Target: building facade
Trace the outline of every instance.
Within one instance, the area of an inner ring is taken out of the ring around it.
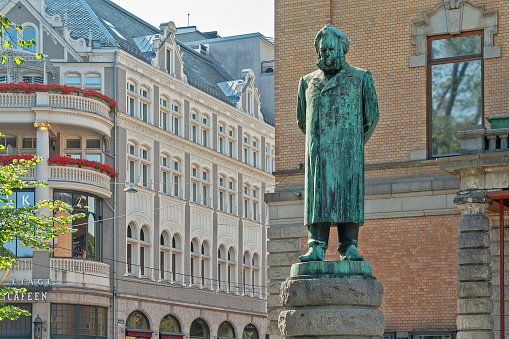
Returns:
[[[382,309],[386,322],[386,338],[455,338],[456,332],[464,330],[465,323],[457,321],[458,309],[457,287],[465,278],[457,279],[458,262],[458,220],[469,208],[460,209],[454,202],[465,174],[454,176],[461,171],[441,170],[438,160],[462,159],[458,131],[468,125],[489,126],[486,117],[508,114],[508,87],[503,85],[509,78],[507,67],[508,27],[503,19],[508,9],[502,1],[444,1],[436,0],[401,3],[396,1],[371,2],[345,1],[276,1],[275,11],[276,179],[283,187],[266,196],[270,209],[270,227],[268,231],[268,302],[269,334],[278,337],[277,319],[281,308],[278,297],[280,283],[288,277],[290,267],[307,248],[307,231],[303,224],[303,201],[298,193],[303,192],[304,174],[298,165],[304,162],[304,136],[298,129],[295,114],[299,78],[317,69],[314,39],[317,32],[328,23],[343,31],[350,41],[350,49],[345,58],[350,65],[370,70],[374,79],[380,110],[380,118],[376,129],[365,148],[365,223],[360,232],[360,252],[373,266],[373,273],[385,288]],[[494,309],[482,311],[494,319],[493,325],[483,322],[496,338],[500,337],[498,258],[490,261],[493,278],[489,296],[494,303]],[[327,259],[338,259],[336,233],[331,231],[331,240],[327,254]],[[503,155],[498,147],[489,156],[494,159]],[[492,248],[493,256],[498,255],[498,249]]]
[[[44,199],[56,199],[69,203],[86,216],[73,222],[74,233],[58,237],[49,252],[26,248],[15,242],[9,247],[19,258],[15,267],[0,272],[3,284],[28,288],[26,294],[6,295],[5,301],[28,309],[33,316],[0,323],[0,337],[33,338],[33,320],[39,315],[44,323],[43,338],[109,338],[144,337],[167,338],[260,337],[266,334],[266,228],[268,224],[264,194],[274,190],[274,127],[263,113],[253,71],[247,70],[235,77],[223,71],[216,61],[185,46],[175,39],[176,29],[172,22],[154,27],[108,0],[70,1],[19,0],[0,2],[2,13],[23,27],[20,38],[36,40],[37,46],[31,49],[15,48],[4,53],[25,58],[25,64],[18,66],[9,61],[0,71],[0,82],[39,86],[37,91],[16,93],[11,85],[0,96],[0,128],[5,136],[1,141],[9,155],[32,154],[44,158],[30,174],[30,178],[48,182],[49,186],[15,192],[18,205]],[[65,92],[64,85],[78,87],[81,91]],[[38,62],[33,52],[42,52],[46,58]],[[94,90],[108,97],[90,95],[86,90]],[[86,160],[90,162],[78,167],[71,164]],[[113,171],[107,172],[102,165],[108,165]]]

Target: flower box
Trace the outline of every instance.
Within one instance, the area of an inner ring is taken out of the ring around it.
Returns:
[[[47,162],[51,165],[69,166],[84,167],[99,171],[99,172],[104,173],[108,175],[112,178],[118,177],[118,173],[111,167],[107,165],[101,163],[97,161],[92,161],[84,159],[78,159],[57,155],[49,158]]]

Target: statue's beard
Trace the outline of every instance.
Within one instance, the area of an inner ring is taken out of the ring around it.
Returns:
[[[338,56],[340,57],[335,58],[333,63],[329,66],[326,65],[324,58],[319,57],[318,56],[316,65],[317,64],[318,68],[325,72],[336,72],[343,68],[346,64],[346,59],[344,55]]]

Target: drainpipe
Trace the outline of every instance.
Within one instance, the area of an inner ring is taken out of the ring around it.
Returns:
[[[117,182],[117,178],[115,178],[113,196],[113,261],[113,304],[112,308],[113,316],[113,322],[112,326],[113,330],[113,339],[117,338],[116,337],[116,330],[117,326],[116,313],[116,265],[116,239],[117,234],[116,227],[116,207]],[[118,167],[117,158],[118,133],[117,120],[117,110],[115,107],[114,112],[114,127],[115,131],[114,133],[115,137],[114,146],[114,166],[116,172]],[[117,71],[116,67],[117,55],[117,51],[114,52],[113,67],[113,99],[117,102]]]
[[[505,311],[504,307],[505,301],[505,288],[504,275],[505,273],[504,262],[505,259],[504,254],[504,199],[503,198],[499,200],[499,211],[500,221],[499,228],[500,226],[499,238],[500,236],[499,243],[500,258],[499,262],[500,282],[500,338],[505,338]]]

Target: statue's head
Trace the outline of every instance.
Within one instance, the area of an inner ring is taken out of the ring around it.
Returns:
[[[343,67],[346,63],[345,56],[349,49],[349,43],[345,34],[331,25],[329,23],[319,31],[315,39],[315,48],[318,55],[317,62],[317,66],[324,71],[337,71]]]

